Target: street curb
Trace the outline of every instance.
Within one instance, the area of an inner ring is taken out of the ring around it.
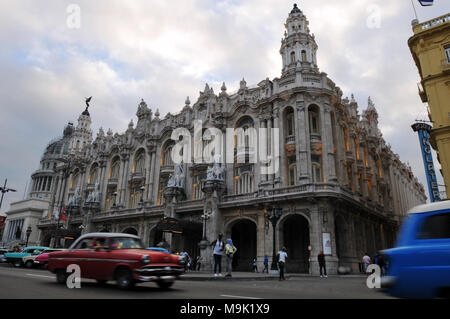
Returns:
[[[183,276],[183,275],[179,277],[179,280],[192,281],[228,281],[249,280],[258,281],[265,280],[277,280],[280,278],[278,277],[227,277],[213,277],[215,276],[209,277],[193,277]],[[286,277],[287,280],[290,277]]]
[[[202,277],[198,276],[189,276],[181,275],[178,280],[191,281],[237,281],[241,280],[250,281],[260,281],[275,280],[279,280],[278,276],[253,277],[224,277],[205,276]],[[365,278],[365,275],[330,275],[329,278]],[[303,275],[298,275],[295,274],[291,275],[286,275],[286,279],[297,278],[320,278],[319,276]]]

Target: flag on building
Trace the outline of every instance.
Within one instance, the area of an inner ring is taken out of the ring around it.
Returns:
[[[421,5],[424,6],[432,6],[433,4],[433,0],[418,0]]]
[[[63,207],[63,209],[61,215],[61,220],[65,222],[66,220],[66,216],[67,218],[66,213],[66,207]]]

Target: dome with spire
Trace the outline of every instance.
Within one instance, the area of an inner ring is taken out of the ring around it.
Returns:
[[[298,13],[302,13],[300,9],[298,7],[296,3],[295,2],[293,8],[290,13],[293,14]]]

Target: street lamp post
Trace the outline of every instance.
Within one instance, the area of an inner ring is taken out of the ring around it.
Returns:
[[[32,230],[31,226],[28,226],[27,230],[26,231],[26,238],[27,238],[25,247],[29,246],[28,245],[29,238],[32,232]]]
[[[276,244],[275,231],[276,225],[282,214],[282,210],[280,206],[277,204],[274,206],[272,206],[268,213],[268,218],[271,223],[272,223],[273,229],[273,253],[271,266],[271,270],[276,270],[278,269],[276,261]]]
[[[5,193],[10,192],[16,192],[16,190],[14,189],[8,188],[6,187],[7,183],[7,179],[5,179],[5,182],[3,187],[0,187],[0,190],[2,194],[1,196],[0,203],[0,207],[1,209],[3,198]]]
[[[114,196],[114,201],[112,206],[115,207],[116,207],[116,203],[117,191],[113,192],[115,193],[112,193],[113,198]]]
[[[202,241],[207,241],[206,234],[206,223],[209,218],[210,218],[211,214],[210,212],[206,212],[206,210],[202,216],[201,214],[201,218],[203,221],[203,237]]]

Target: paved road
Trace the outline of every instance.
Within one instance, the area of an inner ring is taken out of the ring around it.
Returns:
[[[178,281],[168,290],[161,290],[153,283],[140,284],[130,291],[121,291],[111,282],[104,286],[99,286],[95,281],[82,279],[81,289],[70,289],[63,285],[57,284],[54,275],[47,271],[34,269],[14,268],[6,264],[0,264],[0,298],[62,298],[66,299],[77,298],[105,298],[109,299],[117,298],[124,299],[128,298],[137,299],[145,298],[184,299],[212,299],[219,298],[232,299],[245,298],[254,299],[263,298],[286,299],[309,298],[320,299],[324,298],[341,299],[353,298],[376,299],[389,297],[374,289],[368,289],[365,284],[365,277],[343,277],[337,276],[324,279],[316,277],[305,277],[291,278],[285,281],[269,280],[259,281],[255,280],[237,281]]]

